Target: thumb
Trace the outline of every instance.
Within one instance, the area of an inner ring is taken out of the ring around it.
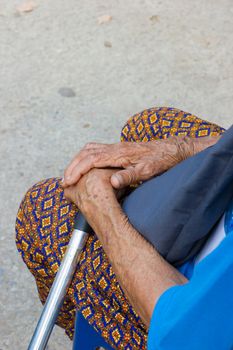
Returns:
[[[64,194],[65,198],[73,202],[75,197],[75,195],[74,186],[70,186],[64,189]]]
[[[119,189],[123,188],[135,183],[140,180],[138,174],[137,170],[133,167],[130,167],[123,170],[121,170],[117,172],[111,176],[111,183],[114,188]]]

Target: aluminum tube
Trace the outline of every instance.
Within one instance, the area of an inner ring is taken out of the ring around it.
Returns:
[[[68,286],[69,286],[76,268],[79,259],[88,237],[88,233],[81,231],[77,229],[74,229],[73,233],[61,264],[56,276],[45,304],[40,318],[30,343],[28,350],[44,350],[46,346],[51,333],[55,323],[64,299]]]

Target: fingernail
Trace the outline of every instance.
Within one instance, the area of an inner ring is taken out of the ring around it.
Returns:
[[[64,176],[61,180],[62,184],[64,181]]]
[[[121,182],[121,176],[119,174],[115,174],[114,173],[113,178],[115,178],[115,181],[116,179],[119,186]]]

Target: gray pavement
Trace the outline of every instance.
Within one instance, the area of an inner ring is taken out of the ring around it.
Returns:
[[[15,9],[24,1],[0,0],[0,194],[0,350],[25,350],[41,310],[33,280],[17,253],[14,241],[14,224],[16,212],[20,201],[27,188],[40,179],[60,175],[69,160],[87,140],[114,142],[118,140],[121,126],[127,117],[145,108],[157,105],[175,106],[221,124],[226,127],[232,124],[233,78],[233,39],[233,0],[176,0],[172,1],[146,0],[111,1],[97,0],[35,0],[37,7],[31,13],[19,14]],[[49,344],[49,350],[71,349],[71,343],[60,329],[56,327]],[[97,19],[103,15],[112,15],[112,21],[99,25]]]

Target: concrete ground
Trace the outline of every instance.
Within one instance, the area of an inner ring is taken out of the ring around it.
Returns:
[[[233,4],[232,0],[173,0],[133,0],[127,1],[81,0],[34,0],[37,6],[32,12],[24,13],[23,0],[0,0],[0,194],[0,340],[0,350],[25,350],[41,311],[33,279],[18,256],[14,242],[14,225],[16,212],[21,199],[27,188],[40,179],[61,175],[66,164],[87,140],[114,142],[118,140],[121,126],[127,117],[147,107],[158,105],[175,106],[226,126],[232,125],[233,95],[233,40]],[[53,350],[71,349],[71,343],[60,329],[55,328],[48,349]],[[104,15],[111,15],[113,20],[98,24],[98,18]]]

